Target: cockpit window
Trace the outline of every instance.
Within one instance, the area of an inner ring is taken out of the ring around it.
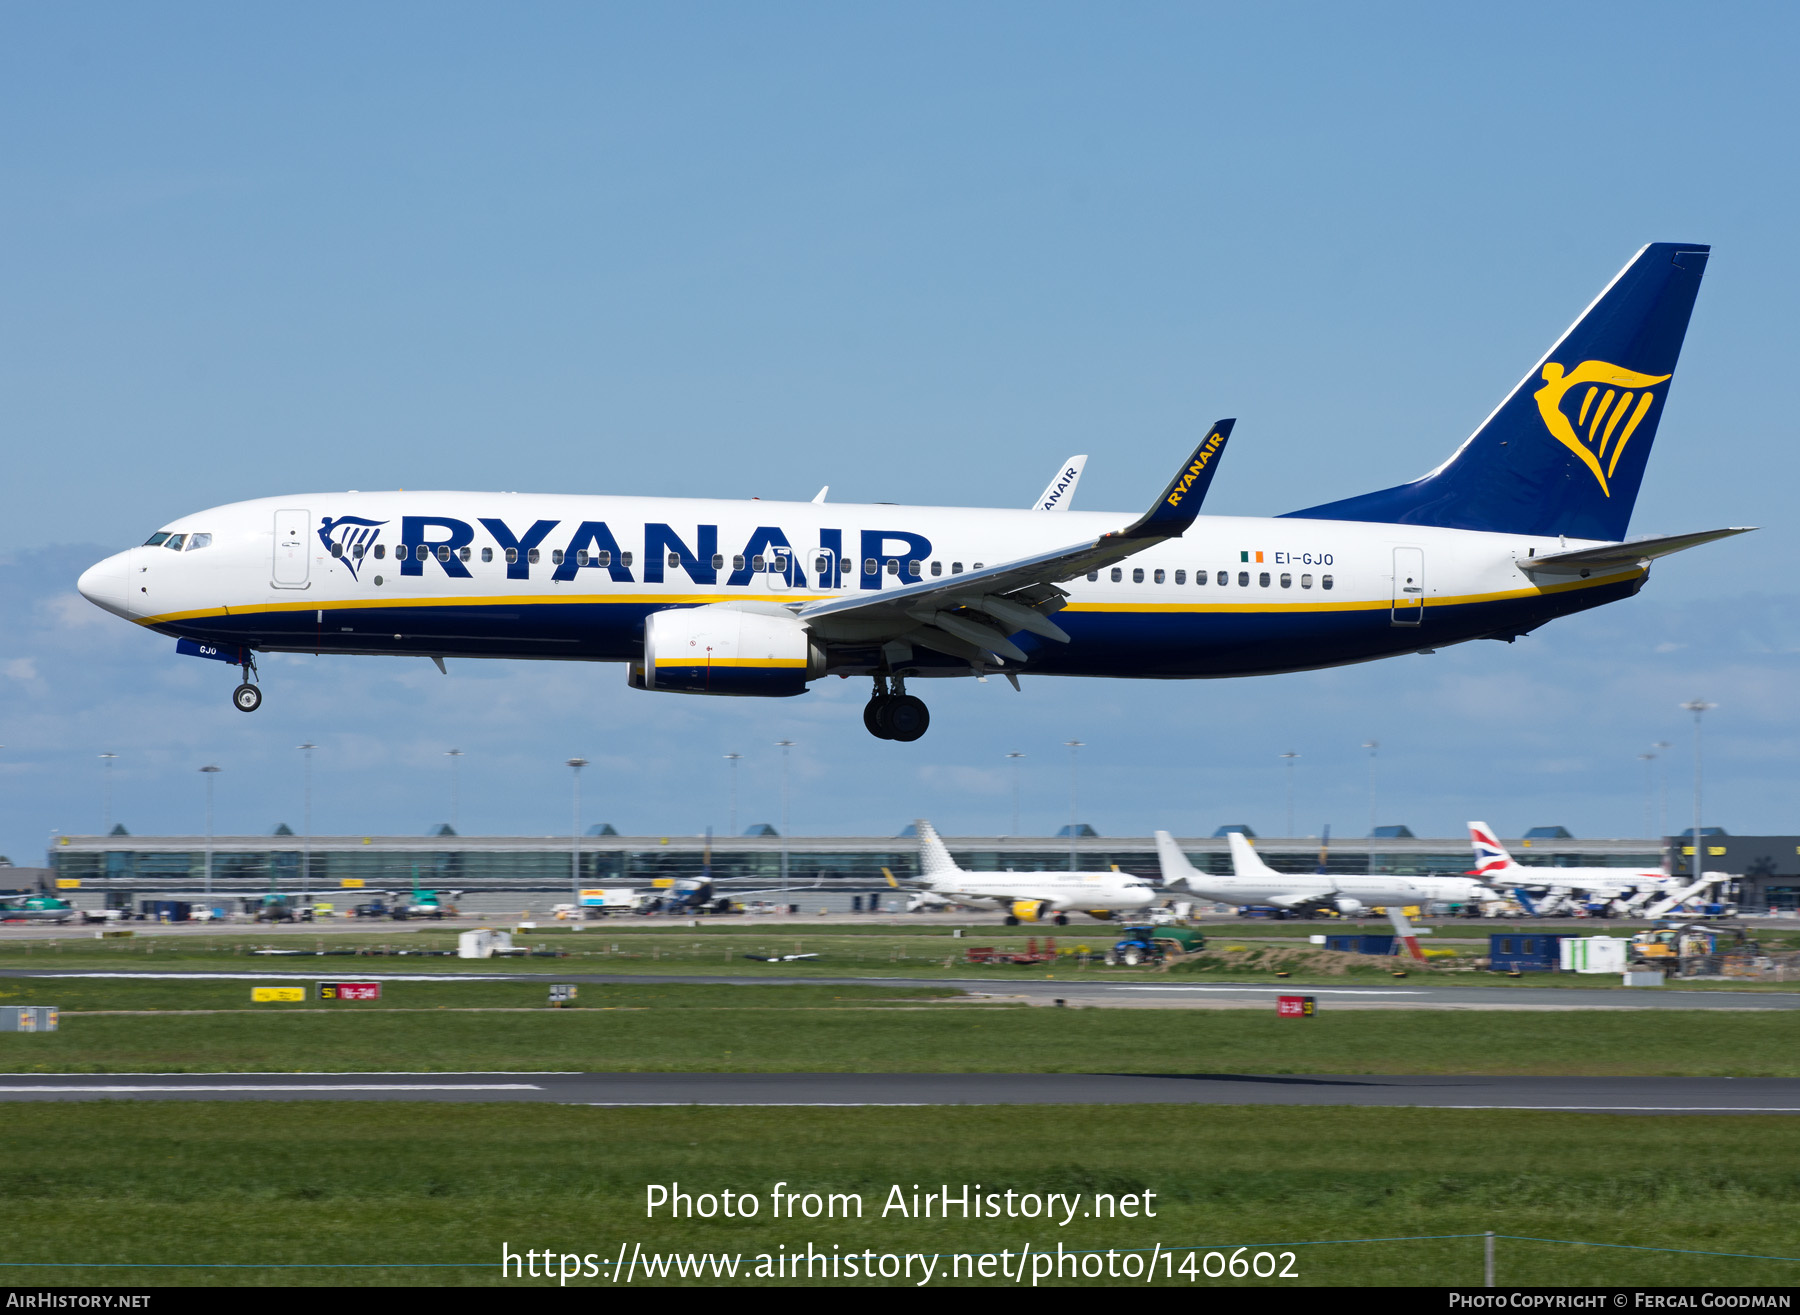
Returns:
[[[166,548],[173,551],[181,551],[186,537],[184,534],[173,534],[167,539],[163,545]]]
[[[212,538],[211,533],[194,533],[189,536],[186,548],[187,551],[193,551],[211,546]]]
[[[162,545],[170,536],[168,532],[159,531],[150,536],[144,546],[148,546],[153,547]]]

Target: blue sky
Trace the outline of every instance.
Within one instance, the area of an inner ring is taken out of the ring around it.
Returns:
[[[1800,597],[1789,579],[1795,329],[1794,9],[1666,6],[1027,5],[13,6],[0,12],[0,150],[8,239],[0,250],[0,398],[7,472],[0,508],[0,851],[33,863],[51,830],[92,831],[101,811],[99,752],[115,751],[115,814],[139,833],[201,825],[200,764],[217,761],[221,832],[299,821],[299,742],[319,742],[318,830],[416,832],[448,814],[447,747],[464,748],[464,829],[547,834],[566,826],[566,756],[593,757],[588,811],[632,831],[686,833],[726,822],[724,751],[744,752],[742,821],[779,813],[778,738],[792,737],[795,829],[885,832],[922,813],[954,832],[1008,827],[1007,750],[1025,750],[1026,831],[1067,820],[1066,738],[1084,739],[1080,811],[1105,833],[1286,826],[1280,751],[1295,749],[1299,827],[1367,828],[1364,739],[1380,739],[1381,818],[1443,835],[1474,814],[1507,831],[1551,821],[1592,836],[1644,829],[1643,751],[1660,739],[1688,746],[1680,699],[1708,697],[1712,818],[1736,831],[1800,830],[1793,808]],[[1644,596],[1524,639],[1314,675],[1171,686],[1049,681],[933,689],[934,730],[912,747],[869,740],[848,686],[787,702],[701,701],[628,692],[617,669],[359,659],[273,659],[255,717],[227,707],[228,670],[188,659],[72,597],[78,569],[184,511],[282,491],[403,486],[790,497],[1023,505],[1069,452],[1093,454],[1078,506],[1136,510],[1212,417],[1241,417],[1209,510],[1271,515],[1415,477],[1447,455],[1639,244],[1704,241],[1716,247],[1632,528],[1637,534],[1754,523],[1764,531],[1661,564]]]

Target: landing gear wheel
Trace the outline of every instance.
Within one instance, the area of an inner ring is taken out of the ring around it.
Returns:
[[[1015,916],[1008,914],[1004,920],[1004,925],[1011,926],[1019,925],[1019,919]]]
[[[909,694],[890,697],[877,715],[879,723],[886,732],[886,737],[901,742],[913,742],[924,735],[929,726],[930,715],[927,707],[921,699]]]
[[[1056,926],[1065,926],[1069,925],[1069,920],[1066,914],[1059,914],[1053,919]]]
[[[887,706],[891,699],[889,695],[877,694],[872,697],[864,709],[863,718],[866,729],[875,737],[885,739],[893,738],[890,732],[886,730],[883,715]]]
[[[257,686],[247,682],[241,684],[233,691],[232,698],[233,705],[239,710],[245,712],[255,712],[262,704],[262,694]]]

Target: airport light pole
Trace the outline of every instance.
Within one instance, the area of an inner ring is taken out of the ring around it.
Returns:
[[[1021,824],[1020,797],[1020,761],[1026,756],[1023,752],[1013,751],[1004,755],[1012,764],[1012,812],[1011,835],[1017,837],[1020,833]]]
[[[1379,747],[1379,741],[1371,739],[1363,742],[1362,747],[1368,751],[1368,787],[1370,820],[1369,825],[1369,843],[1367,867],[1368,874],[1373,876],[1375,868],[1375,849],[1374,842],[1377,823],[1376,760]]]
[[[743,758],[742,754],[733,752],[722,755],[729,765],[729,815],[728,835],[733,836],[737,835],[738,803],[738,762]]]
[[[458,832],[460,796],[460,758],[464,756],[464,751],[454,748],[444,752],[451,762],[451,802],[449,824],[453,832]]]
[[[312,833],[312,755],[317,746],[310,741],[297,746],[304,754],[303,848],[302,853],[302,890],[303,900],[310,896],[310,841]]]
[[[789,752],[794,742],[786,738],[775,743],[782,751],[782,801],[780,845],[780,870],[782,891],[787,892],[789,883]]]
[[[578,756],[567,759],[565,764],[572,769],[573,777],[571,877],[571,898],[576,907],[580,906],[580,828],[581,812],[580,772],[590,761]]]
[[[1704,849],[1701,832],[1702,798],[1702,718],[1704,713],[1717,707],[1717,704],[1697,699],[1679,705],[1685,710],[1692,712],[1694,716],[1694,817],[1692,837],[1693,849],[1692,877],[1697,882],[1702,878]]]
[[[1078,811],[1077,774],[1078,752],[1080,748],[1085,747],[1084,742],[1072,739],[1063,743],[1070,749],[1070,776],[1069,871],[1078,870],[1077,853],[1078,830],[1077,815]]]
[[[214,816],[214,776],[223,769],[213,765],[207,765],[197,769],[205,776],[206,790],[206,835],[204,857],[204,891],[209,900],[212,893],[212,871]]]
[[[1285,767],[1287,834],[1290,838],[1296,835],[1294,796],[1294,763],[1300,755],[1294,751],[1286,751],[1278,756],[1284,761]]]
[[[1655,817],[1654,813],[1656,796],[1655,787],[1655,772],[1653,764],[1658,760],[1658,754],[1654,752],[1646,752],[1638,755],[1639,760],[1645,764],[1645,832],[1647,836],[1654,833]]]
[[[103,762],[103,792],[104,798],[102,835],[109,833],[112,825],[112,767],[117,754],[110,752],[103,752],[98,756]]]

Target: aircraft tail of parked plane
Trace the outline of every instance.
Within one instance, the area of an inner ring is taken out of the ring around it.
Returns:
[[[1471,821],[1468,825],[1475,858],[1475,867],[1466,874],[1489,882],[1504,880],[1518,865],[1498,839],[1495,832],[1483,822]]]
[[[920,819],[915,824],[919,842],[919,856],[921,876],[927,879],[960,871],[931,822]]]
[[[1086,455],[1075,455],[1065,461],[1033,506],[1036,510],[1051,511],[1067,511],[1072,504],[1075,492],[1088,458]]]
[[[1248,838],[1240,832],[1234,831],[1227,834],[1232,859],[1234,875],[1240,877],[1274,877],[1279,876],[1258,854]]]
[[[1699,244],[1655,243],[1644,246],[1450,459],[1417,481],[1292,513],[1293,517],[1393,523],[1598,540],[1624,539],[1711,247]],[[1539,442],[1546,428],[1555,442]]]

